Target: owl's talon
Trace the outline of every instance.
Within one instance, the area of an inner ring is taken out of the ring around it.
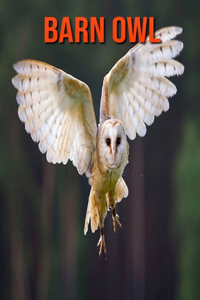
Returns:
[[[97,247],[100,247],[99,253],[99,257],[100,255],[101,257],[102,249],[104,250],[104,254],[107,255],[106,246],[104,235],[103,229],[101,227],[100,232],[100,237],[99,241],[97,245]]]
[[[117,214],[116,213],[115,209],[112,210],[112,214],[113,224],[114,232],[116,232],[116,223],[121,229],[122,227],[122,225],[119,220],[119,215]]]

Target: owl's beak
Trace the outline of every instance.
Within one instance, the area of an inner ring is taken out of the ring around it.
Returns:
[[[116,146],[112,146],[111,149],[112,147],[112,151],[113,161],[115,161],[116,153]]]

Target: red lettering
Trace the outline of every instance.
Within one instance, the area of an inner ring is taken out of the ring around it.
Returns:
[[[136,42],[137,36],[138,33],[138,41],[141,42],[145,42],[146,33],[147,23],[147,17],[145,17],[143,18],[142,29],[141,26],[141,22],[140,17],[135,17],[134,26],[134,28],[133,29],[132,19],[131,17],[127,17],[128,25],[129,39],[131,43],[132,43]]]
[[[154,17],[149,17],[149,41],[152,43],[157,43],[161,42],[161,39],[155,39],[154,36]]]
[[[57,19],[54,17],[45,17],[44,20],[44,42],[47,43],[53,43],[57,41],[58,37],[58,33],[56,27],[57,29],[58,24]],[[50,39],[50,32],[54,33],[53,34],[53,35]],[[52,22],[52,26],[50,26],[50,22]]]
[[[100,25],[98,25],[97,18],[95,17],[91,17],[90,24],[90,39],[91,43],[95,43],[95,30],[97,35],[97,36],[100,43],[104,43],[104,17],[100,17]]]
[[[75,42],[78,43],[80,42],[80,34],[82,31],[83,35],[83,41],[84,43],[88,43],[88,34],[87,30],[88,26],[88,20],[84,17],[76,17],[75,20]],[[83,24],[83,26],[81,26],[81,21]]]
[[[71,28],[70,19],[69,17],[63,17],[62,22],[60,34],[59,43],[63,43],[64,39],[67,38],[69,42],[69,43],[73,43],[73,37]]]
[[[113,28],[112,32],[113,36],[113,40],[117,43],[121,43],[125,41],[126,37],[126,25],[125,21],[123,17],[117,17],[113,19]],[[122,37],[118,38],[118,22],[122,23],[121,24],[121,36]]]

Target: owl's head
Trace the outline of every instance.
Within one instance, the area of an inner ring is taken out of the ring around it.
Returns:
[[[109,119],[104,122],[100,131],[100,133],[98,141],[98,147],[100,147],[100,153],[101,157],[100,158],[101,160],[108,169],[116,169],[120,167],[124,161],[124,157],[126,153],[127,155],[127,142],[126,135],[124,129],[123,123],[119,120],[115,119]]]

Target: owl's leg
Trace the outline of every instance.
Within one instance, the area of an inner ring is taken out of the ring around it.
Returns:
[[[115,191],[116,190],[111,190],[113,191],[109,191],[107,195],[109,200],[109,206],[112,210],[112,214],[113,224],[114,232],[116,232],[116,224],[121,228],[122,226],[120,222],[119,221],[119,216],[120,215],[116,214],[116,205],[114,197]]]
[[[114,232],[116,232],[116,223],[121,229],[122,227],[122,225],[119,220],[119,216],[120,215],[116,214],[116,209],[114,209],[116,208],[112,209],[112,216],[113,222]]]
[[[106,247],[105,239],[104,234],[104,227],[100,227],[100,236],[99,243],[98,241],[97,247],[100,247],[99,254],[99,256],[101,256],[102,250],[103,248],[105,256],[107,254]]]
[[[98,209],[99,219],[100,237],[99,241],[97,245],[100,249],[99,250],[99,255],[100,257],[103,249],[105,255],[107,254],[106,247],[104,232],[104,219],[105,219],[108,207],[106,198],[106,194],[105,197],[101,197],[101,201],[99,201]]]

